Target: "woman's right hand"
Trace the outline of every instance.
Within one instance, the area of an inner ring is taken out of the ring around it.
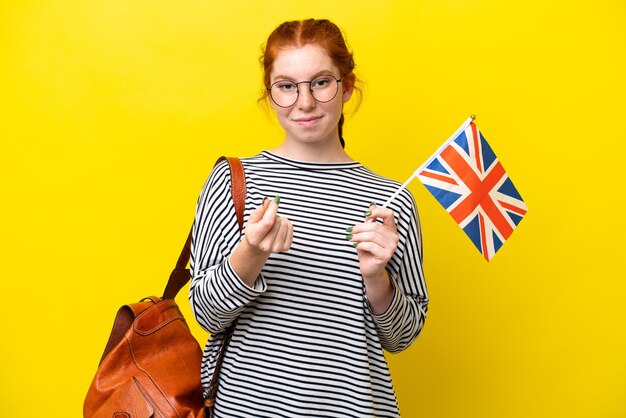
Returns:
[[[280,199],[277,195],[274,200],[266,198],[261,206],[254,210],[249,217],[246,227],[244,238],[252,249],[267,254],[288,251],[293,241],[293,226],[287,218],[278,215],[278,203]]]
[[[278,216],[278,203],[280,199],[276,196],[275,200],[265,199],[262,205],[253,211],[249,217],[247,222],[244,236],[230,257],[231,264],[236,273],[248,286],[252,287],[269,257],[271,253],[277,253],[289,250],[293,239],[293,226],[287,218]]]

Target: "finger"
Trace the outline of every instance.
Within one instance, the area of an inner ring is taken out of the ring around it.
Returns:
[[[290,221],[288,224],[288,231],[287,238],[285,242],[285,251],[291,248],[291,246],[293,242],[293,225]]]
[[[250,215],[248,221],[249,224],[257,223],[263,216],[269,204],[270,203],[268,198],[265,198],[260,206],[253,210]]]
[[[393,255],[393,251],[391,249],[382,247],[376,243],[372,242],[357,242],[356,248],[358,253],[366,252],[377,258],[383,262],[388,262]]]
[[[365,222],[370,222],[371,220],[375,220],[379,218],[383,220],[383,225],[388,227],[395,231],[396,229],[395,214],[391,209],[374,206],[369,208],[371,209],[366,213]]]
[[[274,244],[277,233],[280,228],[280,222],[277,218],[272,226],[263,236],[257,246],[263,251],[268,252],[274,252]]]
[[[262,217],[257,223],[258,229],[259,227],[259,232],[263,235],[269,234],[276,222],[277,215],[278,209],[278,205],[275,200],[267,200],[265,212],[264,212]]]
[[[396,228],[391,228],[383,224],[376,222],[370,222],[358,224],[351,228],[347,228],[346,231],[350,232],[353,236],[361,233],[372,232],[379,233],[392,239],[395,239],[394,236],[397,236],[397,232]]]
[[[283,217],[279,217],[276,223],[278,227],[275,235],[273,243],[272,252],[280,252],[288,250],[290,247],[285,245],[288,240],[290,233],[290,223],[287,219]]]
[[[376,207],[377,206],[376,203],[371,203],[368,208],[368,209],[364,214],[364,222],[371,222],[375,221],[376,218],[371,215],[373,215],[373,211]]]
[[[274,199],[266,199],[267,204],[267,208],[262,218],[266,221],[270,220],[270,218],[274,218],[277,216],[278,210],[278,203],[280,199],[277,195]]]
[[[350,241],[358,243],[363,243],[368,242],[373,243],[383,248],[389,249],[394,252],[397,247],[397,235],[390,233],[383,228],[379,226],[379,230],[362,232],[354,234],[352,234]]]

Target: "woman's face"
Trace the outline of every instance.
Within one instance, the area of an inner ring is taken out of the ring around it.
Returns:
[[[285,140],[305,143],[320,142],[332,143],[338,140],[337,125],[342,113],[343,104],[351,97],[352,89],[344,89],[344,82],[339,82],[336,96],[328,102],[324,103],[317,102],[313,97],[308,83],[303,83],[298,85],[299,92],[297,100],[292,106],[285,108],[277,106],[270,98],[271,105],[274,110],[281,125],[286,132]],[[324,75],[332,75],[337,79],[341,79],[340,72],[324,49],[318,45],[310,44],[299,48],[291,48],[282,50],[275,58],[270,76],[270,85],[277,81],[284,80],[295,82],[308,81]]]

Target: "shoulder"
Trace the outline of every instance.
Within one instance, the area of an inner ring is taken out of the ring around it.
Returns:
[[[214,188],[227,183],[230,178],[230,171],[228,163],[226,160],[218,160],[212,168],[210,173],[205,183],[204,189],[209,189]]]
[[[244,172],[256,171],[257,170],[262,170],[269,167],[272,167],[272,161],[267,158],[263,153],[260,153],[255,155],[243,157],[237,157],[241,163],[244,169]]]
[[[221,194],[230,187],[231,179],[231,172],[228,160],[226,159],[230,157],[219,157],[212,167],[210,172],[204,183],[201,194],[201,197],[213,194]],[[241,158],[240,161],[244,164]]]

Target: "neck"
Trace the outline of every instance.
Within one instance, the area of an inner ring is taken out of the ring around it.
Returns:
[[[346,153],[341,146],[338,138],[331,143],[315,142],[307,143],[292,141],[285,139],[282,144],[273,150],[274,154],[287,158],[300,161],[311,162],[331,163],[336,162],[349,162],[354,161]]]

